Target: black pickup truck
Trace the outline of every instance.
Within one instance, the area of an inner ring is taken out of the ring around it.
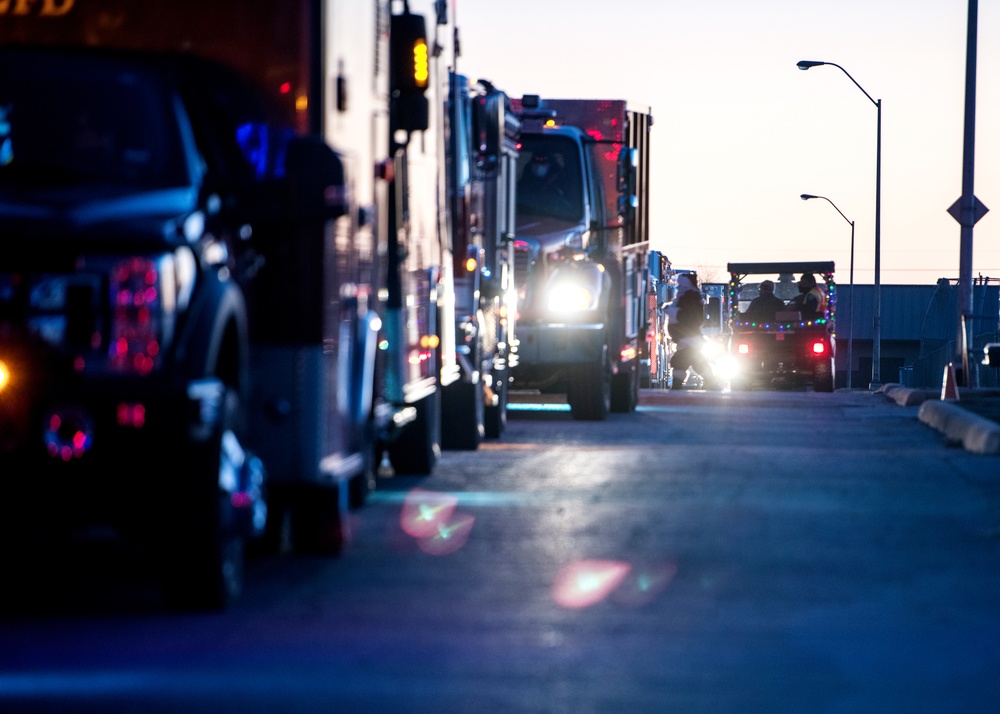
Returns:
[[[101,528],[148,544],[162,574],[167,600],[181,607],[220,607],[240,589],[244,544],[266,526],[265,468],[246,446],[253,302],[264,250],[280,259],[272,236],[305,184],[302,156],[322,156],[273,119],[251,89],[224,67],[190,56],[132,52],[64,50],[0,46],[0,535],[0,556],[5,564],[33,540],[52,541]],[[259,305],[254,329],[266,332],[268,323],[294,325],[295,314],[281,309],[283,296],[271,289],[271,309]],[[296,216],[310,216],[309,210],[297,204]]]

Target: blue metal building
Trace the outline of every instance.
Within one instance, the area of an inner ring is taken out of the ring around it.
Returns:
[[[908,386],[929,388],[940,387],[945,366],[955,358],[958,315],[958,281],[943,278],[935,285],[881,285],[881,348],[880,375],[882,383],[899,382]],[[854,300],[852,387],[866,389],[871,381],[872,363],[874,285],[851,285],[842,283],[837,285],[837,387],[846,387],[848,343],[852,336],[851,305]],[[983,344],[1000,341],[1000,280],[993,278],[978,278],[973,287],[973,342],[969,347],[970,367],[974,367],[973,378],[978,378],[980,386],[998,386],[997,370],[980,365]]]

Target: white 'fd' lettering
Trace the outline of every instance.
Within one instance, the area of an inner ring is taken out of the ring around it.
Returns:
[[[37,13],[41,16],[46,16],[51,17],[65,15],[71,10],[76,0],[42,0],[42,4]],[[32,7],[36,0],[0,0],[0,15],[10,14],[17,15],[27,15],[31,13]]]

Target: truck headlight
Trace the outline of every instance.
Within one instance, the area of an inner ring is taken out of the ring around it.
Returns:
[[[720,379],[724,381],[729,381],[738,376],[741,371],[741,367],[737,360],[731,356],[726,355],[719,358],[714,367],[715,375]]]
[[[548,309],[555,312],[576,312],[594,309],[596,305],[593,293],[584,286],[569,284],[553,285],[548,292]]]
[[[604,268],[599,264],[583,261],[579,261],[560,267],[553,271],[545,293],[545,306],[552,312],[567,314],[596,310],[600,303]]]
[[[723,347],[718,341],[709,339],[705,341],[702,347],[702,352],[705,357],[711,361],[713,361],[721,357],[724,351]]]

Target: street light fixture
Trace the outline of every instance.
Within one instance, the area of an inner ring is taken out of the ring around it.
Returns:
[[[847,369],[847,380],[846,385],[847,389],[852,389],[853,355],[854,315],[854,307],[856,300],[854,288],[854,271],[855,223],[846,217],[840,209],[828,197],[808,194],[801,194],[800,198],[805,201],[812,199],[822,199],[830,203],[851,226],[850,278],[851,294],[851,303],[849,321],[849,326],[850,336],[848,342]]]
[[[881,386],[880,371],[881,347],[881,335],[880,264],[880,214],[881,172],[881,148],[882,104],[881,99],[876,100],[841,66],[833,62],[801,60],[796,65],[801,70],[807,70],[813,67],[824,65],[834,66],[841,70],[864,94],[875,106],[877,110],[877,146],[876,169],[875,218],[874,239],[875,245],[874,268],[874,279],[872,377],[869,389],[875,391]],[[852,290],[852,307],[854,302]]]

